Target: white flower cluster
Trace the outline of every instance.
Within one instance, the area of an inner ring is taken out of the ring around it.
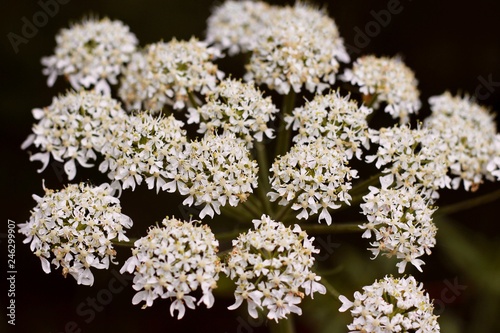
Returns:
[[[500,180],[500,162],[499,135],[496,131],[496,125],[494,121],[494,115],[487,109],[473,102],[470,98],[454,96],[447,92],[441,95],[429,98],[432,112],[431,116],[426,119],[425,126],[437,132],[449,151],[448,155],[450,172],[453,177],[452,184],[454,189],[458,188],[462,180],[466,190],[476,190],[483,181],[483,176],[492,181],[496,177]]]
[[[417,113],[421,106],[417,85],[417,81],[412,71],[404,64],[400,58],[377,57],[370,55],[358,58],[353,64],[352,69],[346,69],[341,79],[359,87],[361,92],[375,102],[375,108],[379,102],[386,102],[385,112],[389,113],[394,119],[399,118],[402,123],[407,123],[409,120],[409,115],[413,113]]]
[[[373,143],[378,144],[378,148],[375,154],[366,157],[366,161],[370,163],[374,161],[377,168],[386,167],[381,170],[388,175],[380,178],[380,182],[387,187],[392,184],[394,187],[409,186],[419,186],[423,188],[427,196],[438,197],[437,190],[441,188],[450,188],[451,180],[447,174],[449,165],[448,160],[449,148],[442,141],[439,135],[435,132],[427,128],[410,129],[406,124],[389,128],[383,128],[379,130],[370,130],[369,135],[370,139]]]
[[[160,112],[167,104],[175,109],[181,109],[188,105],[194,105],[190,98],[196,99],[192,92],[197,92],[203,95],[214,89],[217,83],[224,75],[212,61],[221,56],[219,50],[208,46],[205,42],[200,41],[193,37],[188,41],[178,41],[174,39],[167,43],[160,42],[149,45],[142,53],[136,53],[124,71],[118,94],[129,110],[143,108],[155,112]]]
[[[59,75],[64,75],[69,81],[73,88],[77,90],[82,86],[87,88],[95,86],[96,91],[110,93],[109,84],[117,84],[117,78],[121,73],[123,65],[130,61],[132,53],[135,52],[138,42],[134,34],[129,31],[129,27],[125,25],[120,21],[113,21],[105,18],[100,20],[89,19],[68,29],[63,29],[56,37],[57,44],[54,55],[42,58],[42,64],[46,67],[43,72],[48,78],[48,85],[52,86]]]
[[[436,242],[435,236],[437,229],[432,220],[432,215],[437,208],[430,207],[431,201],[423,197],[418,188],[413,186],[396,189],[370,187],[370,193],[363,197],[365,203],[361,204],[362,214],[367,216],[368,222],[360,225],[360,229],[366,229],[362,236],[364,238],[374,238],[369,249],[376,258],[381,253],[389,258],[395,256],[400,260],[396,265],[399,269],[399,273],[404,273],[407,263],[414,265],[420,272],[424,262],[419,258],[425,253],[429,255]]]
[[[52,264],[57,268],[62,267],[62,274],[66,277],[68,273],[75,278],[78,284],[93,285],[94,277],[90,268],[101,269],[109,269],[110,262],[114,263],[116,252],[113,247],[112,241],[116,239],[120,241],[128,241],[124,230],[132,227],[132,220],[127,216],[122,214],[119,200],[111,195],[112,189],[107,183],[95,188],[80,182],[80,184],[72,184],[59,191],[45,189],[44,197],[33,196],[37,203],[36,207],[32,210],[30,220],[23,224],[19,224],[20,232],[27,237],[22,243],[30,243],[30,248],[41,261],[42,267],[45,273],[50,273]]]
[[[294,145],[286,155],[277,158],[270,169],[272,173],[270,180],[272,190],[267,194],[272,202],[280,199],[278,204],[283,206],[290,205],[293,210],[300,210],[297,219],[307,219],[311,215],[315,215],[321,210],[318,221],[326,220],[327,225],[331,224],[332,219],[328,209],[336,209],[341,206],[340,201],[349,204],[351,197],[348,192],[351,188],[351,178],[357,178],[357,171],[349,167],[345,153],[341,150],[329,148],[319,139],[313,143],[306,145]]]
[[[261,92],[252,84],[242,82],[238,80],[230,79],[226,79],[221,82],[213,91],[208,94],[206,103],[200,107],[196,108],[189,108],[188,124],[193,123],[200,123],[198,133],[204,133],[215,129],[222,128],[226,132],[232,132],[238,137],[246,141],[251,149],[253,140],[262,141],[264,135],[269,138],[274,138],[274,129],[269,128],[267,124],[275,118],[275,114],[280,112],[273,103],[270,97],[264,98]]]
[[[313,254],[319,252],[312,244],[313,238],[308,238],[307,233],[297,225],[292,229],[263,215],[260,219],[253,220],[255,230],[251,230],[244,234],[240,234],[233,242],[234,247],[228,258],[224,271],[232,280],[236,280],[235,303],[228,309],[237,309],[246,299],[249,313],[255,319],[258,315],[257,309],[267,308],[267,318],[277,320],[285,318],[291,313],[302,314],[299,305],[304,295],[312,295],[316,292],[322,294],[326,293],[326,288],[318,282],[322,278],[311,271],[314,261]]]
[[[404,332],[431,333],[437,333],[441,331],[437,319],[439,317],[433,314],[434,308],[429,299],[428,294],[424,292],[422,284],[417,283],[414,277],[410,276],[406,278],[396,278],[387,276],[382,279],[375,282],[371,285],[363,287],[363,293],[357,292],[354,293],[354,302],[349,301],[346,297],[341,295],[339,298],[343,304],[339,310],[343,312],[350,309],[351,314],[353,318],[353,322],[347,326],[350,332],[381,333]]]
[[[158,297],[175,299],[170,305],[170,312],[173,317],[174,312],[178,310],[178,320],[184,316],[186,306],[194,310],[196,298],[188,294],[201,288],[202,295],[196,304],[204,303],[210,309],[214,303],[214,297],[211,291],[216,288],[220,269],[220,261],[217,255],[218,249],[218,242],[208,226],[200,224],[196,221],[186,222],[167,217],[162,221],[163,227],[154,226],[150,228],[147,236],[141,238],[134,243],[133,254],[125,263],[120,271],[134,273],[133,287],[137,292],[131,302],[135,304],[145,301],[143,308],[151,306]]]
[[[173,173],[177,166],[177,160],[182,158],[182,152],[186,138],[183,122],[176,120],[172,115],[167,117],[151,115],[147,112],[141,112],[135,115],[131,115],[116,123],[106,138],[106,142],[101,151],[104,158],[98,169],[102,172],[107,173],[110,179],[119,182],[118,186],[124,189],[129,188],[135,189],[136,184],[140,185],[144,179],[150,190],[156,186],[157,193],[160,189],[165,190],[169,188],[167,181],[171,181],[174,177]]]
[[[30,161],[40,160],[44,165],[37,172],[43,171],[48,165],[51,156],[57,161],[62,162],[66,161],[64,165],[64,170],[70,181],[76,176],[76,166],[75,159],[82,167],[91,167],[88,161],[97,159],[96,152],[100,152],[105,143],[113,123],[121,121],[126,115],[119,103],[107,95],[102,95],[94,91],[87,91],[83,90],[78,92],[71,91],[60,97],[54,97],[51,105],[42,109],[37,108],[32,111],[33,115],[39,122],[33,126],[33,132],[22,145],[23,150],[33,144],[42,151],[31,156]]]
[[[256,161],[252,160],[244,141],[237,138],[232,134],[216,135],[208,132],[200,141],[194,141],[186,144],[183,154],[184,158],[178,160],[177,167],[173,172],[173,180],[166,185],[169,192],[173,192],[177,189],[181,195],[189,195],[183,202],[184,205],[204,205],[199,214],[201,220],[207,215],[213,217],[215,213],[220,215],[220,208],[228,203],[233,207],[237,206],[240,202],[244,202],[257,186],[258,174],[258,166]]]
[[[303,86],[310,92],[321,92],[335,82],[336,74],[339,68],[339,61],[348,62],[349,58],[339,34],[336,24],[326,13],[302,2],[298,2],[292,7],[272,7],[266,15],[266,29],[262,29],[259,38],[257,38],[245,76],[246,80],[266,85],[280,94],[288,94],[291,89],[297,93],[301,91]]]
[[[229,0],[216,7],[207,21],[207,25],[206,42],[221,50],[227,50],[229,55],[233,55],[243,52],[247,52],[256,49],[256,41],[262,34],[266,26],[268,19],[269,12],[272,7],[266,3],[260,1],[246,0],[239,1]]]
[[[317,95],[303,106],[295,108],[290,116],[284,117],[289,127],[291,124],[293,130],[299,130],[293,141],[299,144],[307,144],[313,142],[319,138],[323,138],[323,144],[330,148],[342,149],[350,161],[354,155],[360,160],[362,152],[361,146],[367,149],[371,146],[368,136],[368,126],[366,118],[373,110],[364,106],[359,107],[356,101],[350,100],[348,96],[343,98],[338,91],[323,95]]]

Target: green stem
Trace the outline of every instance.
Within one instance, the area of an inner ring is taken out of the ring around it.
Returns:
[[[120,241],[116,239],[111,241],[112,244],[117,246],[126,247],[130,247],[130,248],[134,247],[134,244],[137,239],[132,239],[132,238],[128,241]]]
[[[330,294],[337,299],[339,298],[340,294],[328,281],[327,279],[321,279],[320,283],[323,284],[326,288],[329,294]]]
[[[228,206],[222,207],[221,212],[223,216],[227,216],[238,221],[243,222],[247,222],[247,221],[252,219],[253,217],[254,216],[245,209],[239,207],[239,205],[236,207]],[[241,202],[240,205],[242,205]]]
[[[194,95],[192,91],[188,92],[188,99],[192,107],[196,108],[200,106],[199,105],[197,101],[196,102],[196,97]]]
[[[260,197],[260,200],[264,208],[264,213],[270,215],[272,211],[270,202],[268,198],[267,199],[267,194],[270,190],[269,177],[269,167],[267,155],[264,144],[261,142],[256,142],[255,147],[259,169],[258,189]]]
[[[240,205],[250,213],[252,217],[252,219],[254,218],[258,218],[262,215],[262,211],[260,211],[258,207],[255,205],[249,200],[248,200],[244,202],[240,204]]]
[[[288,319],[280,319],[277,324],[274,320],[269,323],[269,328],[271,333],[294,333],[295,329],[293,323],[293,315],[289,313]]]
[[[282,221],[288,214],[290,210],[293,203],[293,202],[294,201],[290,202],[285,206],[281,206],[281,207],[278,211],[275,218],[276,221]]]
[[[288,95],[284,96],[283,105],[281,112],[281,117],[278,132],[276,147],[276,151],[275,156],[282,156],[288,152],[290,143],[291,131],[291,125],[287,130],[286,127],[285,117],[291,114],[295,104],[296,93],[291,89]]]
[[[440,207],[437,210],[434,214],[434,217],[452,214],[478,206],[492,202],[500,198],[500,189],[495,191],[485,194],[475,198],[464,200],[460,202]]]
[[[350,194],[358,194],[356,193],[362,191],[366,190],[369,186],[372,186],[378,183],[380,177],[385,175],[384,173],[380,172],[376,174],[371,176],[367,179],[355,184],[354,185],[350,191]]]
[[[224,232],[216,235],[217,240],[231,240],[235,239],[242,233],[244,233],[248,231],[249,230],[236,230],[234,231]]]
[[[329,226],[327,225],[316,224],[312,225],[301,225],[301,228],[309,234],[329,234],[348,233],[352,233],[365,231],[358,227],[366,222],[362,221],[358,222],[353,222],[337,224],[333,224]]]

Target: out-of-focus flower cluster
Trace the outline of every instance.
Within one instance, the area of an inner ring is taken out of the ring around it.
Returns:
[[[476,190],[483,181],[483,177],[490,180],[500,179],[500,157],[499,141],[500,134],[497,133],[493,114],[487,109],[475,103],[468,97],[453,96],[448,92],[441,95],[432,97],[429,101],[432,113],[425,121],[425,126],[438,134],[447,152],[447,156],[450,172],[453,178],[452,183],[453,188],[457,189],[462,182],[466,190]]]
[[[246,300],[249,313],[255,319],[258,315],[257,309],[265,308],[269,319],[279,320],[286,317],[291,313],[301,314],[302,310],[298,306],[301,302],[304,294],[313,296],[314,292],[326,293],[326,288],[318,282],[321,278],[314,273],[311,269],[314,263],[313,254],[319,252],[312,244],[313,238],[308,238],[307,233],[296,224],[293,229],[273,220],[268,216],[264,215],[259,219],[253,220],[254,229],[240,235],[233,243],[233,249],[229,255],[224,271],[237,285],[235,293],[236,301],[229,309],[236,309]]]
[[[119,200],[111,195],[112,189],[106,184],[96,187],[81,183],[69,185],[60,191],[45,189],[44,197],[33,196],[37,204],[32,211],[29,221],[19,225],[21,233],[28,237],[22,242],[30,244],[30,249],[40,258],[43,270],[47,273],[51,272],[50,263],[57,268],[62,267],[62,274],[66,277],[68,273],[75,278],[78,284],[92,285],[95,279],[90,268],[101,269],[108,269],[110,264],[114,262],[116,254],[112,241],[128,241],[124,231],[132,226],[132,220],[127,216],[121,213],[121,208]]]
[[[161,228],[157,226],[149,228],[148,235],[136,241],[132,250],[133,255],[125,263],[120,271],[134,273],[133,287],[137,292],[131,302],[135,304],[145,301],[143,308],[151,306],[157,297],[174,299],[171,304],[170,311],[172,316],[178,310],[178,319],[183,318],[185,311],[185,306],[194,310],[196,298],[189,294],[201,288],[202,295],[196,304],[204,303],[209,309],[214,303],[214,297],[211,291],[216,288],[220,270],[220,261],[217,255],[218,249],[218,242],[208,226],[196,221],[187,222],[167,217],[162,222]]]
[[[349,332],[364,332],[368,333],[383,332],[410,332],[433,333],[440,331],[439,325],[437,321],[437,316],[433,314],[434,307],[430,301],[428,294],[424,293],[422,286],[412,276],[400,278],[395,278],[387,275],[385,278],[375,282],[371,285],[363,287],[363,293],[355,292],[353,302],[349,301],[345,296],[339,296],[343,306],[338,310],[342,312],[349,310],[353,318],[353,322],[348,325]]]

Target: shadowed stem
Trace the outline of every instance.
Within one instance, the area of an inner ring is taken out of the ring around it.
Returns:
[[[291,89],[288,95],[284,96],[283,104],[281,112],[281,117],[277,136],[276,151],[275,156],[282,156],[288,152],[290,143],[291,131],[291,125],[287,130],[286,127],[285,117],[291,114],[295,104],[296,93]]]
[[[120,241],[116,239],[111,241],[112,244],[116,246],[126,247],[130,247],[130,248],[134,247],[134,244],[137,239],[134,238],[133,240],[131,237],[129,241]]]
[[[495,191],[473,198],[465,200],[452,204],[440,207],[437,210],[434,214],[434,217],[438,216],[447,215],[469,209],[474,207],[492,202],[496,200],[500,199],[500,189]]]
[[[259,169],[258,189],[260,197],[260,200],[262,204],[264,209],[263,213],[270,215],[272,212],[271,205],[269,199],[267,198],[267,194],[270,190],[269,177],[269,166],[266,149],[263,142],[255,142],[255,147]]]

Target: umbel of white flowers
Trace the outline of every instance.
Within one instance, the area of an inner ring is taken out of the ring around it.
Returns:
[[[400,275],[411,265],[422,271],[424,254],[431,254],[437,230],[432,218],[441,189],[463,189],[475,191],[482,182],[500,180],[500,139],[491,112],[466,96],[453,96],[447,92],[429,99],[431,115],[413,129],[409,124],[422,105],[415,75],[400,58],[361,56],[341,72],[341,66],[350,62],[335,22],[325,12],[301,1],[292,6],[278,7],[258,1],[227,1],[215,7],[208,21],[206,38],[158,42],[142,47],[123,22],[92,18],[63,30],[57,35],[54,54],[41,60],[50,86],[63,75],[74,89],[54,98],[50,106],[32,110],[36,122],[22,149],[34,145],[38,151],[29,160],[42,162],[41,173],[52,159],[63,163],[69,180],[75,179],[78,167],[91,167],[99,160],[98,170],[108,176],[111,185],[71,184],[60,190],[46,190],[43,197],[35,196],[36,204],[29,221],[19,226],[33,252],[40,258],[43,270],[48,273],[52,265],[73,276],[79,284],[92,285],[94,269],[105,269],[115,262],[115,245],[127,241],[124,231],[132,226],[132,220],[121,213],[120,203],[115,194],[145,184],[150,190],[176,192],[185,197],[183,204],[199,208],[199,221],[182,221],[171,217],[148,229],[148,234],[134,242],[131,256],[120,270],[134,275],[134,304],[152,305],[158,298],[170,298],[170,314],[182,318],[187,308],[194,309],[199,303],[212,308],[219,274],[226,274],[236,284],[234,310],[245,302],[250,315],[255,318],[260,311],[276,322],[302,312],[300,305],[304,296],[327,292],[314,268],[315,241],[295,221],[316,219],[329,225],[336,222],[335,210],[361,201],[360,208],[367,220],[356,230],[371,241],[368,250],[375,256],[396,256]],[[415,279],[387,277],[355,293],[354,303],[341,296],[341,311],[350,310],[354,321],[347,327],[353,332],[440,331],[429,299]],[[235,238],[228,256],[218,257],[218,239],[202,219],[226,213],[252,227]],[[215,61],[243,52],[249,58],[242,80],[222,72]],[[382,109],[400,124],[376,129],[370,127],[369,119]],[[365,181],[354,167],[353,157],[381,173]],[[294,105],[294,95],[315,95],[301,105]],[[267,162],[274,151],[263,146],[274,141],[278,146],[271,163]],[[350,89],[346,94],[336,84],[340,78]],[[276,94],[284,96],[281,109],[274,104]],[[197,127],[195,134],[188,133],[189,126]]]

